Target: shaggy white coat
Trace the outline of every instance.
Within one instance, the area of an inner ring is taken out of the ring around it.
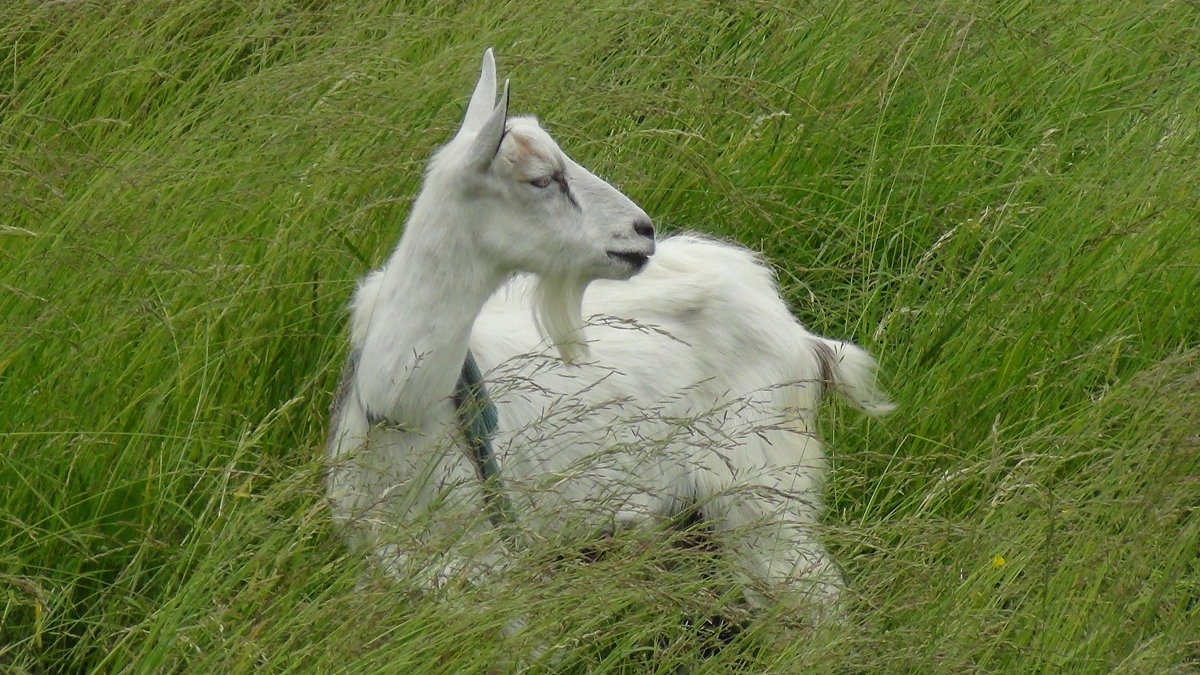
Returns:
[[[334,410],[328,484],[334,515],[355,545],[371,551],[383,567],[405,575],[421,570],[433,585],[473,568],[503,566],[505,551],[485,516],[480,480],[464,446],[451,397],[468,345],[478,360],[501,420],[494,444],[524,546],[540,538],[583,537],[624,527],[659,524],[696,509],[754,586],[801,608],[833,604],[841,584],[840,573],[812,532],[820,513],[825,457],[814,428],[815,410],[827,387],[870,414],[884,414],[893,407],[875,385],[872,357],[855,345],[812,335],[786,309],[768,268],[747,249],[689,234],[652,241],[648,218],[628,198],[566,157],[534,119],[507,117],[507,90],[497,106],[491,50],[459,134],[435,155],[399,245],[386,265],[366,278],[355,295],[351,321],[351,355]]]

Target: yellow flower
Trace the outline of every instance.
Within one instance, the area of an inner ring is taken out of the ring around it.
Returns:
[[[1002,568],[1007,563],[1004,557],[998,555],[993,558],[992,563],[993,568],[998,569]]]

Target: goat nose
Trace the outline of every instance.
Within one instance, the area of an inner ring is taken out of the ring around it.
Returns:
[[[654,228],[650,220],[646,219],[640,218],[633,223],[633,229],[635,233],[645,238],[652,239],[654,238]]]

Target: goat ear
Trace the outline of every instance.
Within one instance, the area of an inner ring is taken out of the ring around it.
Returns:
[[[469,165],[482,172],[487,170],[495,156],[505,133],[509,92],[509,82],[506,80],[500,100],[473,139],[469,153]]]
[[[492,49],[488,48],[483,55],[480,76],[468,105],[459,133],[473,133],[479,130],[487,120],[494,108],[496,92],[496,67]]]

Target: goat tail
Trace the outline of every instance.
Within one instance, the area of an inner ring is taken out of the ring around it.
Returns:
[[[881,416],[892,412],[896,406],[878,386],[876,378],[877,364],[873,357],[862,348],[852,343],[813,336],[813,350],[816,355],[822,381],[854,407],[872,416]]]

